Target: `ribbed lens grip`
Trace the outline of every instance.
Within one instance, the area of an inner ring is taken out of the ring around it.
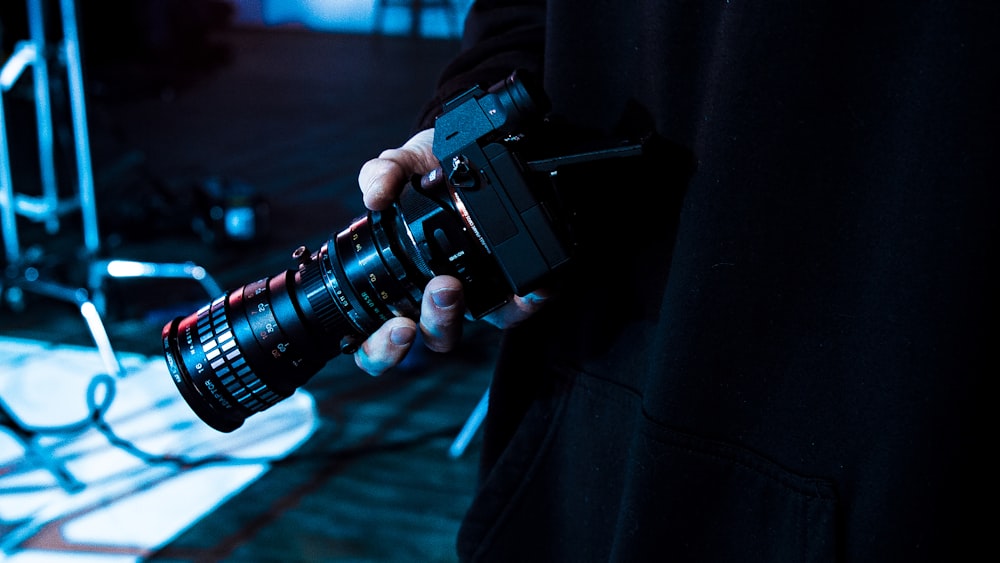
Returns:
[[[217,380],[229,394],[243,407],[253,412],[261,412],[285,398],[272,390],[258,378],[244,358],[242,352],[233,337],[233,332],[224,310],[224,299],[220,297],[209,306],[198,311],[197,331],[204,356],[209,363]]]
[[[301,266],[299,271],[302,290],[316,318],[323,329],[332,334],[338,339],[344,336],[360,332],[342,312],[338,302],[346,303],[338,282],[334,275],[329,276],[330,282],[328,287],[322,268],[322,259],[317,255],[311,260]]]

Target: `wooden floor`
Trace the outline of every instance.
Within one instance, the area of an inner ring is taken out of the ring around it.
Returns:
[[[326,34],[296,30],[227,29],[216,33],[202,58],[149,62],[110,57],[89,69],[91,141],[104,257],[171,263],[192,261],[204,267],[223,288],[232,289],[291,267],[290,252],[303,243],[315,249],[363,211],[355,178],[360,165],[382,149],[399,144],[408,137],[415,113],[430,93],[439,68],[458,49],[454,41]],[[321,425],[304,447],[151,558],[155,561],[454,561],[454,536],[475,487],[477,441],[458,460],[448,456],[449,445],[488,385],[497,334],[470,324],[464,350],[448,356],[419,353],[401,369],[376,379],[358,372],[350,358],[336,357],[305,386],[317,401]],[[189,313],[209,298],[196,283],[185,280],[137,279],[105,282],[108,305],[104,318],[112,344],[118,350],[159,355],[161,326],[172,316]],[[196,188],[212,176],[243,182],[262,198],[269,210],[266,237],[247,246],[210,243],[191,225],[204,211]],[[93,344],[78,311],[66,302],[29,292],[19,307],[0,306],[0,330],[6,335],[66,343]],[[59,283],[84,285],[86,265],[78,259],[74,220],[69,217],[57,235],[25,223],[22,243],[39,251],[42,275]],[[8,264],[8,276],[19,273]]]

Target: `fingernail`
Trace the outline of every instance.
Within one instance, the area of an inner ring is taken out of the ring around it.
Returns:
[[[399,346],[411,344],[414,340],[416,336],[416,332],[414,328],[408,326],[404,327],[397,327],[392,329],[390,333],[390,339],[393,344]]]
[[[431,293],[431,297],[435,305],[440,308],[445,309],[452,307],[459,301],[460,293],[458,290],[449,288],[443,288],[434,291]]]

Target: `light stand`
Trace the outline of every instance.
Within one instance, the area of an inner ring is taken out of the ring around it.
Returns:
[[[14,52],[0,71],[0,86],[4,92],[10,90],[29,66],[32,72],[37,129],[41,187],[40,196],[14,192],[4,104],[0,102],[0,204],[7,269],[5,282],[1,288],[5,300],[15,311],[24,310],[24,292],[30,292],[70,302],[78,306],[101,354],[110,375],[124,375],[111,346],[98,310],[90,300],[88,289],[66,287],[43,279],[39,268],[45,260],[21,249],[17,220],[19,215],[44,224],[48,234],[56,234],[60,229],[61,218],[69,212],[81,213],[84,251],[87,260],[97,255],[100,245],[85,104],[79,42],[77,33],[75,7],[73,0],[61,0],[63,38],[60,54],[64,55],[74,142],[77,188],[68,196],[61,193],[56,170],[49,65],[49,42],[47,37],[45,8],[41,0],[28,0],[29,40],[17,42]]]
[[[211,296],[223,293],[204,269],[193,264],[158,264],[117,260],[96,260],[101,250],[89,140],[75,0],[59,0],[63,39],[56,45],[51,45],[46,32],[46,7],[41,0],[28,0],[29,39],[17,43],[13,52],[0,69],[0,217],[7,268],[4,277],[0,279],[0,304],[7,303],[16,313],[25,310],[24,293],[29,292],[71,303],[79,309],[110,376],[119,377],[126,375],[109,341],[102,318],[106,301],[102,285],[107,278],[130,277],[188,278],[199,281]],[[39,195],[14,191],[3,94],[11,90],[29,67],[33,81],[41,187]],[[87,287],[72,287],[45,279],[42,273],[48,261],[40,251],[22,251],[18,227],[18,217],[44,224],[47,234],[59,233],[62,216],[77,211],[82,217],[83,260],[87,273]],[[56,167],[49,64],[52,47],[65,70],[72,124],[76,187],[72,190],[60,190]],[[39,458],[68,492],[79,490],[79,483],[48,452],[43,452],[36,439],[42,430],[25,427],[4,402],[0,400],[0,426],[8,427],[34,456]]]

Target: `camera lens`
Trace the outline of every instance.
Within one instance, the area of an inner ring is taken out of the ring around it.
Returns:
[[[340,352],[353,353],[357,345],[390,317],[417,315],[422,288],[431,275],[409,236],[397,236],[402,219],[393,212],[361,216],[313,255],[301,247],[292,256],[300,261],[299,267],[243,286],[219,298],[187,317],[174,319],[163,328],[162,338],[169,371],[186,402],[201,419],[216,429],[227,433],[241,426],[246,418],[287,398]]]

